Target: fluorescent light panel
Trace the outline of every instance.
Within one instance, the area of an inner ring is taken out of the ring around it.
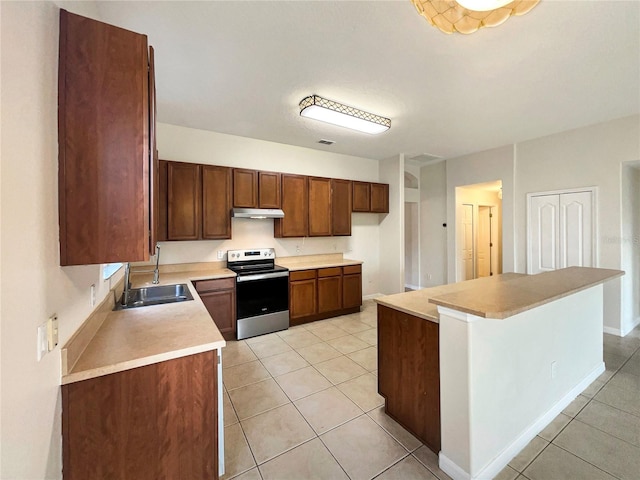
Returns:
[[[370,134],[379,134],[389,129],[391,125],[390,119],[367,112],[315,95],[311,95],[303,99],[300,103],[300,116],[311,118],[328,123]]]

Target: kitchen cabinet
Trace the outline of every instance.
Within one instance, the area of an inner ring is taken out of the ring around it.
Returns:
[[[303,271],[291,271],[289,277],[290,319],[294,320],[314,315],[317,311],[317,274],[316,270],[305,270]]]
[[[385,398],[385,412],[412,433],[434,452],[439,454],[441,445],[440,406],[439,328],[439,324],[378,304],[378,393]]]
[[[63,480],[107,479],[111,478],[145,480],[164,478],[182,480],[218,478],[218,352],[214,350],[64,385],[62,391]]]
[[[332,232],[331,185],[331,178],[308,177],[308,193],[309,197],[308,201],[309,209],[308,214],[309,232],[309,236],[331,236]]]
[[[352,211],[357,212],[385,213],[389,213],[389,185],[380,183],[354,182],[353,183],[353,202]]]
[[[196,281],[193,282],[197,292],[219,330],[226,340],[232,340],[236,338],[236,293],[235,289],[236,285],[235,278],[225,278],[223,279],[216,279]]]
[[[155,130],[153,65],[146,36],[84,17],[60,10],[58,89],[58,167],[60,265],[77,265],[148,260],[152,236],[151,191],[155,182],[152,178]]]
[[[370,183],[364,182],[359,182],[353,181],[353,200],[352,211],[357,212],[370,212]]]
[[[374,213],[389,213],[389,184],[371,183],[370,186],[370,211]]]
[[[274,219],[274,236],[277,238],[292,237],[301,237],[308,236],[309,228],[308,217],[308,182],[306,176],[289,174],[282,174],[281,179],[282,195],[281,193],[282,208],[285,216],[281,219]]]
[[[200,238],[200,226],[201,196],[200,166],[196,164],[176,162],[167,162],[167,200],[168,204],[167,213],[167,240],[196,240]]]
[[[201,165],[202,189],[202,239],[231,239],[231,220],[230,211],[232,191],[231,173],[231,169],[227,167],[214,166],[208,165]]]
[[[318,313],[322,313],[340,310],[342,307],[342,267],[327,268],[319,269],[317,273],[318,279],[317,287],[318,291]]]
[[[351,236],[351,231],[352,194],[352,182],[347,180],[331,179],[331,233],[335,236]]]
[[[168,161],[160,160],[159,165],[159,217],[157,233],[158,240],[162,241],[212,239],[231,239],[231,220],[230,213],[232,198],[232,169],[227,167]]]
[[[362,305],[362,282],[361,265],[352,265],[343,267],[342,289],[342,299],[343,303],[342,305],[344,309],[359,307]]]
[[[250,208],[258,208],[258,192],[259,188],[258,183],[258,172],[254,170],[233,168],[233,207]]]
[[[289,277],[289,305],[291,325],[297,325],[317,320],[358,312],[362,303],[361,288],[361,265],[350,265],[343,267],[330,267],[326,268],[291,271]]]
[[[259,171],[258,175],[259,177],[259,199],[258,204],[259,208],[280,209],[281,207],[281,174],[276,172]]]

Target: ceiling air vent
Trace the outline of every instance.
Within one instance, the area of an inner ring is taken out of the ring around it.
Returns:
[[[335,143],[335,141],[323,139],[322,139],[317,142],[320,144],[327,145],[331,145]]]

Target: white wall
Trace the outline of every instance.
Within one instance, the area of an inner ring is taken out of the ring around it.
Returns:
[[[421,287],[430,287],[445,284],[447,280],[447,229],[442,225],[447,222],[446,183],[446,162],[444,161],[422,167],[420,171],[420,215]]]
[[[516,152],[516,187],[517,197],[514,223],[517,255],[516,272],[526,272],[526,194],[530,193],[591,186],[598,186],[598,200],[597,208],[599,253],[596,267],[620,269],[622,260],[622,195],[621,176],[622,162],[640,160],[640,116],[633,116],[536,139],[518,144]],[[621,292],[622,278],[605,283],[605,331],[621,334],[622,297]],[[505,222],[505,236],[508,227]]]
[[[507,146],[447,160],[446,170],[447,186],[447,245],[448,271],[447,282],[451,283],[456,281],[456,251],[454,247],[456,243],[456,209],[455,188],[464,186],[501,180],[503,192],[502,205],[502,262],[504,272],[520,271],[515,269],[514,207],[515,195],[514,170],[514,146]]]
[[[381,219],[380,227],[379,276],[379,292],[387,295],[402,292],[404,288],[404,172],[404,155],[402,154],[397,157],[381,161],[379,166],[380,170],[380,181],[389,184],[389,214],[378,214]]]
[[[56,479],[61,477],[60,347],[44,356],[39,363],[36,359],[36,328],[55,312],[59,320],[59,345],[63,345],[90,313],[90,284],[96,284],[99,303],[109,291],[109,282],[102,282],[100,266],[59,268],[57,180],[57,82],[59,13],[55,3],[46,2],[0,2],[1,20],[1,123],[2,127],[0,191],[1,245],[1,333],[0,346],[1,389],[0,478],[22,480]],[[92,3],[70,5],[69,10],[89,16],[94,12]]]
[[[628,273],[622,278],[623,292],[622,290],[623,307],[621,332],[624,336],[640,323],[640,161],[623,165],[622,174],[622,255],[622,268]]]
[[[326,152],[288,145],[165,124],[158,124],[157,137],[160,159],[276,171],[364,181],[378,181],[378,161]],[[343,253],[345,257],[363,261],[363,295],[378,293],[378,281],[379,222],[382,214],[360,213],[352,215],[352,237],[340,237],[276,239],[273,235],[273,220],[232,219],[232,240],[180,242],[162,242],[161,263],[176,263],[217,261],[217,250],[275,247],[277,256],[307,255],[325,253]]]

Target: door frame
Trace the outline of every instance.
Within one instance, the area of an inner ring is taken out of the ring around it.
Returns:
[[[531,231],[530,219],[531,209],[531,202],[533,197],[551,195],[556,195],[585,192],[590,192],[592,196],[592,211],[591,215],[592,227],[592,264],[595,269],[599,267],[599,240],[598,208],[598,186],[589,186],[589,187],[565,189],[530,193],[526,194],[526,262],[526,271],[529,275],[533,268],[531,264],[533,253],[530,239]]]

